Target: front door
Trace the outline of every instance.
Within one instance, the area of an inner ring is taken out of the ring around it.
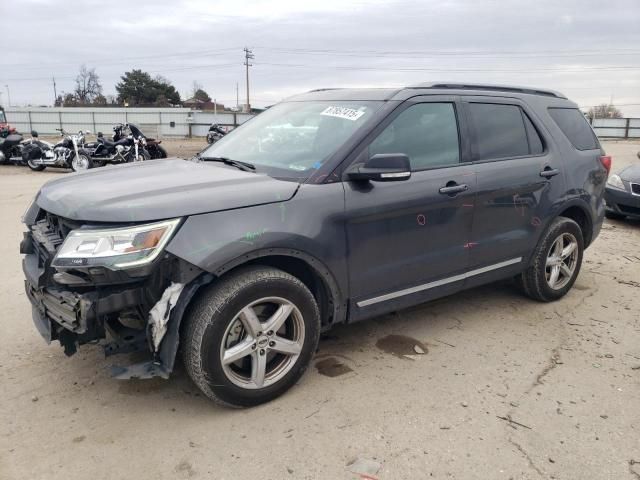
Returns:
[[[410,179],[403,181],[362,183],[345,182],[346,229],[349,252],[349,267],[351,307],[351,319],[359,319],[421,302],[446,293],[452,293],[461,288],[469,258],[468,250],[473,213],[476,178],[471,166],[466,163],[459,132],[456,99],[430,97],[431,101],[412,101],[405,104],[373,132],[357,156],[357,162],[380,153],[405,153],[410,159],[412,171]]]

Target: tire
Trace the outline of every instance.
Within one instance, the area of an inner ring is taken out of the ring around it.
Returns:
[[[134,153],[132,152],[130,156],[128,158],[127,163],[133,163],[145,161],[152,159],[149,153],[146,149],[139,149],[137,158],[136,158]]]
[[[616,212],[605,211],[605,217],[609,219],[616,220],[624,220],[626,217],[626,215],[615,213]]]
[[[75,172],[80,172],[88,170],[94,168],[94,163],[91,157],[86,151],[79,149],[78,151],[78,155],[74,155],[70,163],[71,169]]]
[[[259,266],[243,267],[208,288],[198,297],[190,311],[183,332],[182,353],[188,374],[205,395],[217,403],[232,407],[249,407],[264,403],[276,398],[293,386],[301,377],[311,361],[319,340],[320,320],[318,305],[308,288],[297,278],[278,269]],[[272,331],[268,330],[268,321],[284,317],[283,323]],[[223,355],[235,353],[236,362],[223,362]],[[276,316],[274,312],[286,311],[285,308],[293,308],[288,315]],[[260,365],[264,365],[264,376],[256,375]],[[279,347],[292,350],[288,354],[279,353]],[[240,318],[241,312],[253,312],[257,316],[245,315]]]
[[[162,146],[158,145],[155,146],[156,151],[152,158],[155,159],[163,159],[168,157],[168,155],[166,151]]]
[[[528,268],[516,278],[516,282],[528,297],[543,302],[550,302],[562,298],[572,287],[579,273],[582,261],[584,249],[584,242],[582,232],[578,224],[574,221],[565,217],[558,217],[551,224],[541,239],[533,254]],[[570,243],[575,248],[568,254]],[[554,277],[554,269],[558,272]]]
[[[36,171],[38,172],[42,171],[47,167],[44,165],[36,165],[32,163],[32,160],[27,160],[26,164],[32,171]]]

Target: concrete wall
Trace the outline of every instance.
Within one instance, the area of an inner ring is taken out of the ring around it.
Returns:
[[[220,113],[193,111],[186,108],[132,108],[62,107],[58,108],[42,107],[7,107],[5,111],[8,122],[17,128],[19,132],[27,133],[34,129],[43,135],[57,134],[57,127],[70,132],[81,130],[89,130],[94,133],[101,132],[111,134],[113,125],[117,123],[134,123],[148,136],[158,138],[172,136],[185,137],[190,134],[196,136],[205,136],[210,123],[218,123],[232,129],[253,116],[249,114],[237,113]]]

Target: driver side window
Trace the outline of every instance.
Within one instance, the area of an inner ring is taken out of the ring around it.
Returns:
[[[422,170],[442,166],[458,164],[460,160],[460,155],[458,129],[454,105],[450,103],[424,103],[411,106],[398,115],[378,136],[369,146],[369,158],[375,154],[390,153],[399,153],[406,154],[410,159],[412,171]]]

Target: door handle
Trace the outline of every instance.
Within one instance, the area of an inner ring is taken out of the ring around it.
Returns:
[[[550,178],[561,173],[559,169],[554,169],[548,166],[547,165],[544,170],[540,172],[540,176],[546,178]]]
[[[442,187],[439,189],[439,193],[449,195],[454,195],[465,191],[468,190],[468,185],[464,184],[456,184],[452,182],[448,182],[447,186]]]

